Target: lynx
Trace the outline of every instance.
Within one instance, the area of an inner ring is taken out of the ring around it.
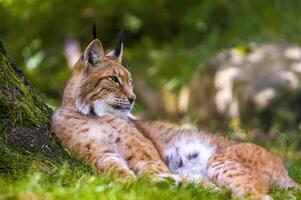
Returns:
[[[63,98],[62,104],[55,112],[52,119],[52,125],[53,129],[63,146],[76,158],[87,163],[96,173],[110,173],[116,176],[131,179],[141,175],[155,177],[170,172],[162,160],[154,145],[139,132],[128,118],[136,98],[133,89],[131,74],[121,63],[123,51],[123,45],[120,38],[118,48],[107,54],[104,53],[101,42],[96,38],[88,46],[73,68],[72,74],[65,88]]]
[[[300,188],[288,175],[288,173],[284,166],[283,161],[277,156],[267,151],[263,148],[254,144],[231,141],[222,137],[201,132],[197,132],[186,130],[179,130],[164,124],[158,124],[134,120],[137,127],[144,136],[151,140],[168,166],[171,172],[186,177],[208,180],[220,187],[225,187],[231,190],[234,196],[248,196],[253,199],[264,199],[262,200],[273,199],[267,194],[269,186],[276,185],[285,188],[293,187]]]
[[[64,147],[69,150],[74,157],[87,163],[97,173],[111,173],[116,176],[131,179],[141,175],[145,175],[153,177],[159,177],[169,176],[169,170],[178,175],[173,177],[175,179],[181,177],[180,182],[197,182],[201,180],[210,181],[219,186],[224,186],[232,190],[234,195],[241,196],[250,194],[252,198],[270,199],[270,196],[266,195],[269,185],[276,184],[284,188],[293,187],[299,187],[288,175],[281,159],[262,148],[253,144],[230,141],[224,138],[203,133],[179,130],[169,126],[143,122],[135,119],[130,113],[135,101],[131,76],[127,69],[121,65],[123,46],[120,39],[118,48],[105,55],[100,41],[96,39],[91,42],[75,65],[71,76],[65,88],[62,104],[55,112],[52,119],[52,127]]]

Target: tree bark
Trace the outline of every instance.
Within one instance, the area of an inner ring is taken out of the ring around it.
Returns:
[[[33,155],[43,155],[53,160],[60,161],[70,158],[68,153],[60,146],[50,126],[52,110],[46,105],[27,79],[24,76],[20,69],[13,63],[9,61],[6,51],[0,41],[0,154],[2,155],[3,152],[8,149],[16,150],[23,153]]]

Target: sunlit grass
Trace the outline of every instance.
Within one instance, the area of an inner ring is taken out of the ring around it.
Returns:
[[[0,199],[172,199],[229,199],[231,195],[227,192],[219,193],[203,189],[192,185],[176,186],[172,183],[168,182],[153,183],[147,179],[140,178],[140,179],[130,182],[126,182],[118,179],[113,180],[108,177],[96,176],[92,175],[86,167],[78,165],[72,167],[66,163],[62,165],[53,165],[50,167],[33,166],[25,172],[12,177],[5,176],[1,176],[0,181]]]
[[[177,186],[168,181],[158,183],[154,183],[147,179],[143,178],[130,182],[126,182],[120,179],[113,179],[107,176],[96,176],[92,174],[88,167],[80,163],[71,164],[65,163],[54,163],[41,158],[33,158],[29,156],[24,156],[12,151],[8,152],[2,151],[0,157],[1,168],[0,175],[0,199],[41,199],[45,200],[52,199],[108,199],[112,200],[127,199],[141,199],[145,200],[162,199],[177,199],[181,200],[192,199],[220,200],[227,199],[231,199],[231,194],[226,191],[217,192],[192,185],[183,185]],[[270,192],[274,199],[301,199],[301,191],[285,190],[277,188],[273,188]],[[289,166],[290,175],[299,182],[301,181],[301,165],[293,162]],[[3,161],[11,157],[12,168],[8,168],[9,163]],[[6,171],[4,167],[8,167]]]

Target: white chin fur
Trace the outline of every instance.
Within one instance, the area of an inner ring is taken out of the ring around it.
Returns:
[[[103,116],[107,114],[109,114],[109,104],[108,106],[105,102],[101,101],[94,101],[92,107],[93,105],[94,113],[98,116]]]
[[[93,102],[93,105],[90,105],[85,104],[78,100],[76,102],[76,106],[79,111],[80,112],[85,115],[86,115],[90,114],[91,110],[91,107],[93,106],[93,110],[96,115],[100,117],[106,115],[112,115],[117,116],[122,118],[126,118],[135,119],[135,118],[130,112],[130,110],[117,110],[113,108],[107,103],[104,101],[97,101]]]
[[[83,115],[88,115],[90,111],[90,106],[83,103],[82,101],[78,100],[76,102],[76,107],[80,113],[85,114]]]

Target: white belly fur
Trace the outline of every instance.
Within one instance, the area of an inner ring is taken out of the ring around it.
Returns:
[[[165,154],[165,158],[167,159],[168,165],[172,173],[184,175],[191,175],[206,176],[206,170],[209,158],[211,157],[215,150],[214,146],[213,146],[207,141],[206,141],[204,137],[200,137],[200,133],[190,133],[188,134],[184,134],[177,137],[171,142],[169,148],[166,149]]]

